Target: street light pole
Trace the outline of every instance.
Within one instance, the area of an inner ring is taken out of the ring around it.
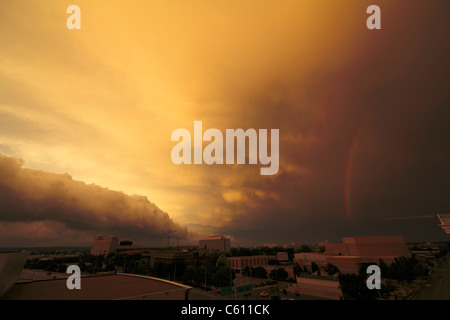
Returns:
[[[173,280],[175,283],[176,275],[176,262],[175,260],[174,272],[174,276]]]

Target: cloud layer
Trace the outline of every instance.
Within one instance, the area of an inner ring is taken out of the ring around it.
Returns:
[[[151,242],[162,245],[170,229],[179,239],[186,240],[188,235],[187,229],[174,222],[168,215],[152,203],[145,197],[134,195],[127,195],[122,192],[110,190],[96,185],[73,180],[69,174],[57,174],[22,168],[23,161],[0,155],[0,231],[0,240],[4,243],[34,239],[37,243],[45,241],[50,244],[57,245],[92,240],[97,233],[116,234],[120,239],[127,238],[140,241]]]
[[[146,201],[147,197],[190,231],[233,235],[236,244],[260,244],[268,242],[310,242],[356,235],[403,235],[408,240],[426,240],[446,237],[433,221],[417,224],[412,220],[391,220],[387,218],[418,216],[450,211],[450,202],[447,193],[450,176],[449,76],[450,44],[448,40],[450,1],[437,0],[432,3],[416,0],[397,2],[381,0],[382,30],[366,29],[367,3],[353,0],[327,1],[270,0],[214,1],[76,1],[82,11],[82,30],[71,32],[65,27],[66,5],[59,1],[35,2],[6,0],[0,11],[0,40],[4,45],[0,53],[0,152],[25,161],[26,169],[10,159],[8,172],[17,174],[2,181],[2,228],[4,239],[42,239],[47,234],[54,234],[54,238],[92,237],[91,232],[132,231],[132,238],[151,238],[175,227],[167,216]],[[276,176],[259,176],[259,165],[174,165],[171,160],[171,133],[180,127],[192,131],[195,120],[202,120],[204,129],[280,129],[280,169]],[[69,173],[72,177],[35,171]],[[124,192],[113,192],[96,186],[92,183]],[[75,208],[78,214],[60,214]]]

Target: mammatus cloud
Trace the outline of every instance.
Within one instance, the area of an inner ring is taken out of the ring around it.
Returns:
[[[0,155],[0,241],[15,241],[23,243],[31,241],[53,240],[55,245],[61,245],[67,242],[77,242],[90,241],[98,233],[112,233],[121,238],[153,242],[161,244],[162,239],[166,239],[168,231],[171,230],[179,239],[188,239],[188,229],[175,222],[163,211],[145,197],[134,195],[127,195],[122,192],[110,190],[96,185],[73,180],[69,174],[58,174],[22,168],[24,161]]]

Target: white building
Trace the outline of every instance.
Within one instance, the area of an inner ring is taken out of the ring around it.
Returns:
[[[115,236],[111,235],[107,236],[104,236],[100,234],[95,237],[90,253],[92,255],[108,255],[108,254],[116,251],[116,250],[119,246],[119,239]]]
[[[412,257],[403,236],[376,236],[374,237],[347,237],[342,239],[342,242],[334,243],[324,242],[319,244],[325,247],[325,253],[298,253],[294,254],[294,262],[298,263],[301,267],[312,271],[312,263],[315,263],[321,269],[325,268],[329,263],[336,266],[343,273],[358,273],[361,263],[378,263],[380,259],[389,264],[395,261],[395,258],[402,257]]]
[[[210,250],[215,250],[225,252],[229,252],[230,250],[230,239],[223,236],[212,236],[199,240],[199,249]]]
[[[254,267],[268,265],[270,259],[271,259],[275,260],[275,256],[263,255],[257,255],[253,256],[245,256],[229,257],[227,258],[228,266],[234,270],[239,271],[237,272],[242,273],[242,270],[246,267]]]

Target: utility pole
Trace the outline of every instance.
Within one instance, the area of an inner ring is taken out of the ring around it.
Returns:
[[[176,275],[176,260],[175,263],[174,272],[174,276],[173,280],[175,283]]]
[[[232,273],[232,269],[230,266],[230,285],[233,289]],[[237,300],[237,291],[235,287],[235,300]]]
[[[277,293],[277,297],[279,297],[279,292],[278,277],[278,263],[276,266],[276,277]]]
[[[171,230],[169,230],[168,233],[168,239],[167,248],[170,248],[170,239],[172,235]]]

